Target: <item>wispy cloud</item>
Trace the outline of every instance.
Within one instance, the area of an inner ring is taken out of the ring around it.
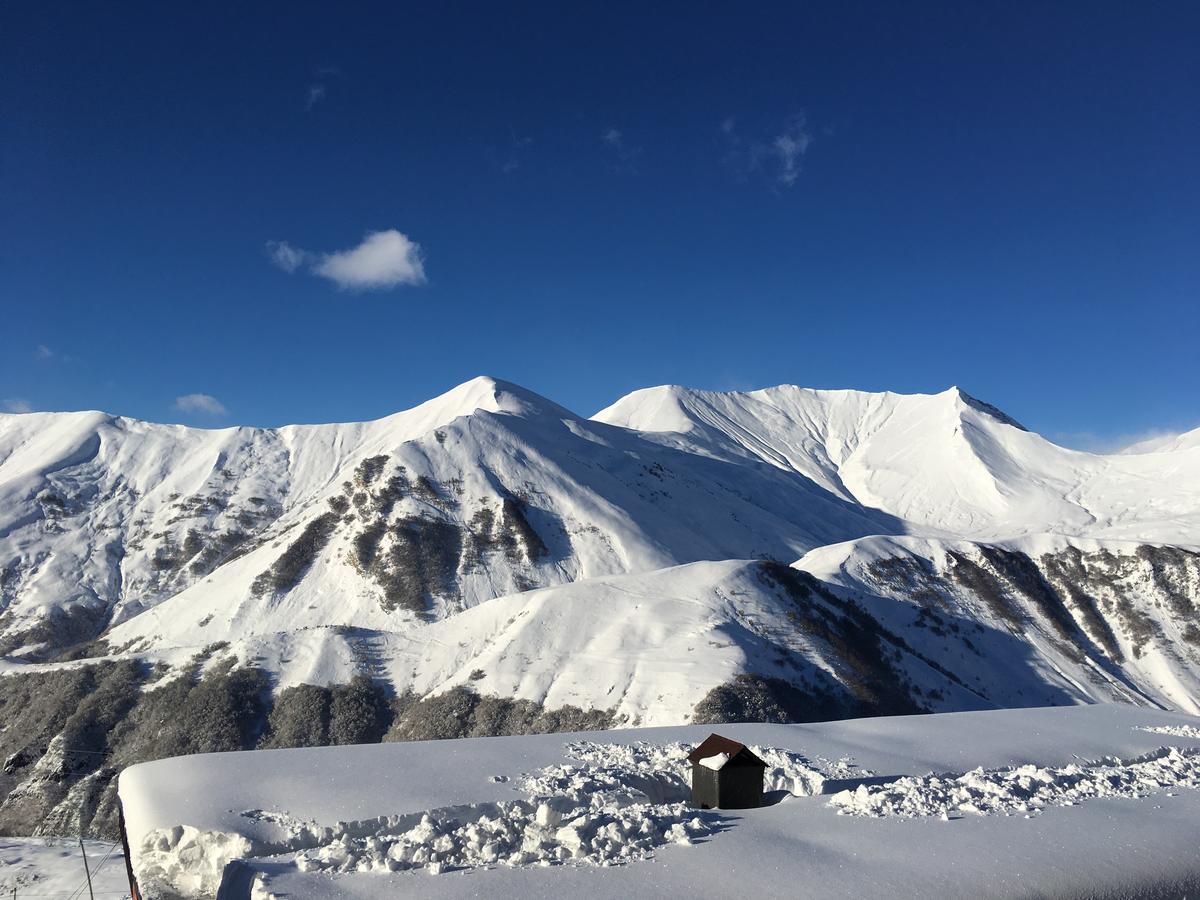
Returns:
[[[608,149],[614,171],[633,173],[637,172],[637,161],[643,152],[641,147],[631,145],[622,131],[614,127],[610,127],[601,133],[601,141]]]
[[[533,138],[529,136],[519,136],[514,129],[510,128],[508,138],[504,145],[498,147],[494,146],[488,147],[486,153],[490,160],[503,174],[508,175],[518,170],[522,166],[527,149],[533,144]]]
[[[739,132],[735,118],[725,118],[719,125],[727,146],[727,160],[740,177],[747,178],[756,174],[766,178],[774,189],[786,189],[793,186],[801,174],[803,159],[814,140],[805,115],[801,113],[788,118],[778,130],[766,137],[745,137]]]
[[[267,241],[267,250],[272,262],[278,267],[286,272],[291,273],[305,263],[307,258],[310,254],[292,246],[287,241]]]
[[[1166,445],[1191,430],[1186,428],[1179,430],[1153,428],[1143,431],[1104,435],[1091,432],[1060,432],[1050,435],[1051,439],[1060,445],[1089,452],[1106,454],[1130,452],[1149,452],[1160,446]]]
[[[49,360],[55,357],[54,351],[46,345],[40,343],[36,348],[35,353],[35,357],[40,360]]]
[[[33,407],[27,400],[16,398],[10,398],[3,401],[3,407],[6,412],[11,413],[29,413],[33,411]]]
[[[290,273],[304,266],[313,274],[331,281],[341,289],[360,290],[384,290],[402,286],[414,286],[427,282],[421,246],[397,230],[390,229],[367,234],[360,244],[346,250],[328,253],[317,253],[297,248],[285,241],[267,242],[267,254],[276,266]]]
[[[305,104],[305,110],[310,111],[320,102],[328,96],[328,84],[331,79],[342,76],[339,67],[326,65],[318,67],[314,73],[314,81],[308,85]]]
[[[203,393],[193,393],[180,396],[176,398],[173,405],[176,410],[187,413],[215,416],[223,416],[228,414],[227,408],[216,398],[211,395]]]
[[[313,107],[327,96],[327,88],[325,84],[321,83],[314,83],[309,86],[305,106],[306,111],[311,111]]]

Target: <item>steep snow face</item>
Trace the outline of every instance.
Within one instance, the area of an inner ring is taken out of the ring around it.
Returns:
[[[1064,449],[1025,429],[1000,411],[954,388],[937,395],[876,394],[853,391],[820,391],[782,386],[748,393],[720,393],[665,387],[634,392],[596,415],[594,419],[642,431],[665,445],[724,458],[754,458],[804,475],[840,497],[893,514],[926,533],[992,540],[1045,531],[1191,544],[1200,532],[1200,457],[1185,436],[1171,445],[1172,455],[1096,455]]]

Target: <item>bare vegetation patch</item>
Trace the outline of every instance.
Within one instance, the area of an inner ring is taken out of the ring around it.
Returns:
[[[340,516],[331,511],[318,516],[307,524],[301,533],[269,569],[258,576],[252,584],[252,591],[257,597],[270,591],[285,593],[296,586],[311,566],[317,555],[332,537]]]
[[[385,741],[427,740],[500,735],[510,735],[600,730],[613,727],[615,720],[612,710],[583,710],[569,705],[552,709],[532,701],[480,695],[469,688],[460,686],[438,695],[417,700],[410,697],[398,699],[395,721],[384,737]]]

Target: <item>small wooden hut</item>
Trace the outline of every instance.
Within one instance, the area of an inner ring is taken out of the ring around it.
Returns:
[[[762,806],[764,773],[767,764],[741,743],[714,733],[707,738],[689,754],[688,759],[692,766],[692,783],[693,803],[700,808],[740,809],[755,808]]]

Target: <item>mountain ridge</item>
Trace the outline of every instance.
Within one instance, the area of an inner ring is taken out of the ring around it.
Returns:
[[[107,835],[115,822],[111,775],[117,766],[172,753],[419,735],[429,737],[679,721],[802,720],[1045,704],[1119,702],[1200,712],[1200,456],[1184,442],[1171,451],[1101,456],[1061,448],[958,389],[923,395],[775,388],[737,394],[661,388],[632,393],[589,419],[509,382],[480,376],[415,407],[372,422],[201,430],[90,413],[12,415],[0,418],[0,719],[21,724],[0,732],[0,830],[63,827]],[[88,763],[63,751],[84,742]]]

